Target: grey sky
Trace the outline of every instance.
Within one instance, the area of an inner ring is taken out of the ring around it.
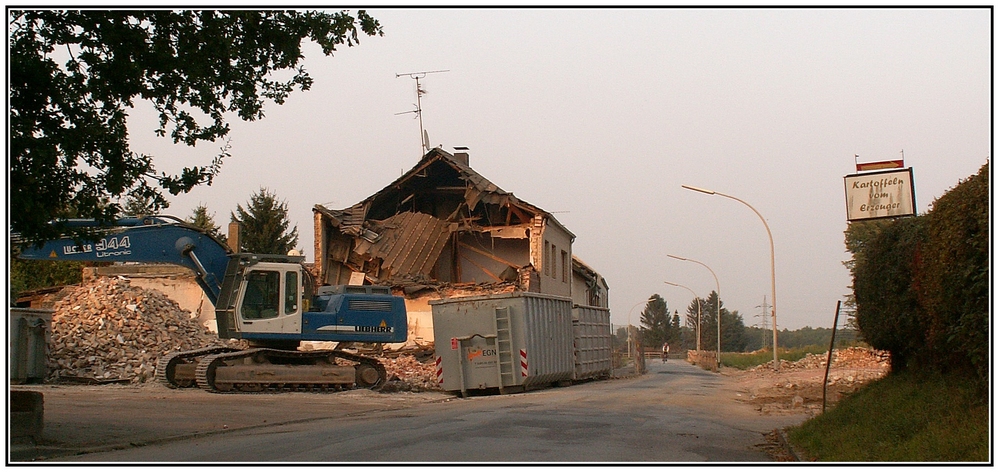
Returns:
[[[265,120],[253,123],[233,122],[231,156],[213,185],[174,199],[167,213],[186,218],[197,204],[206,203],[220,225],[262,185],[286,200],[309,261],[313,253],[312,206],[344,208],[383,188],[421,158],[419,125],[413,114],[395,115],[415,109],[415,80],[396,73],[449,70],[422,78],[424,123],[433,145],[470,147],[471,167],[502,188],[550,212],[577,236],[572,251],[608,279],[613,323],[638,322],[641,301],[656,292],[682,314],[691,299],[689,291],[664,285],[664,279],[688,286],[702,298],[716,288],[711,274],[700,265],[666,258],[670,253],[702,261],[718,274],[723,304],[741,314],[747,325],[758,323],[764,296],[770,301],[769,245],[763,224],[749,208],[729,199],[683,190],[681,183],[724,192],[749,202],[765,217],[773,233],[776,256],[778,327],[830,326],[836,301],[849,291],[843,235],[846,225],[843,177],[854,172],[854,154],[863,162],[903,158],[914,174],[918,212],[987,162],[991,148],[991,11],[986,9],[387,9],[368,9],[384,25],[385,37],[361,37],[361,44],[326,59],[315,47],[307,50],[305,65],[316,81],[311,92],[293,94],[284,106],[268,106]],[[137,151],[153,154],[161,171],[207,161],[219,146],[178,147],[151,136],[156,122],[137,111],[129,125]]]

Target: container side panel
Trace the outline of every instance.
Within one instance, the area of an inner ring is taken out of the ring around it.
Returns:
[[[573,372],[573,359],[571,313],[571,301],[552,298],[526,297],[524,318],[526,337],[525,346],[528,353],[529,375],[522,380],[525,387],[540,386],[551,383],[571,379]]]
[[[612,363],[609,309],[599,307],[583,306],[575,306],[573,310],[573,323],[575,356],[574,379],[584,379],[604,377],[610,375],[613,367]]]

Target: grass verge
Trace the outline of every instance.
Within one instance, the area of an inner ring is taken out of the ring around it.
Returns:
[[[751,353],[722,352],[721,356],[721,365],[744,370],[774,361],[772,350],[762,350]],[[791,349],[779,349],[777,358],[793,362],[800,360],[809,354],[822,354],[828,352],[828,347],[824,347],[815,345]]]
[[[967,380],[938,374],[903,373],[890,375],[867,386],[837,403],[835,407],[789,431],[788,437],[792,444],[812,459],[826,462],[987,462],[989,458],[989,416],[987,395]]]

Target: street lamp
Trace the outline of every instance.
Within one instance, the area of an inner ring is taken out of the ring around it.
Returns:
[[[718,192],[686,185],[681,185],[683,188],[694,191],[711,195],[718,195],[735,200],[747,206],[760,218],[763,223],[768,235],[770,245],[771,265],[772,301],[772,320],[773,338],[774,360],[774,370],[779,370],[778,356],[777,351],[777,333],[776,300],[775,263],[774,244],[771,231],[766,221],[760,213],[756,209],[746,202],[736,197]]]
[[[716,362],[720,368],[720,349],[721,339],[720,328],[721,324],[720,301],[720,285],[717,277],[713,270],[705,264],[696,260],[690,259],[668,254],[668,257],[684,261],[694,262],[701,265],[710,271],[716,282],[716,306],[717,328],[717,355]]]
[[[690,288],[683,285],[670,282],[664,281],[665,284],[673,286],[680,287],[686,289],[691,292],[694,298],[697,303],[698,311],[697,315],[696,334],[696,350],[700,352],[701,342],[700,334],[701,316],[701,307],[700,300],[694,292]]]

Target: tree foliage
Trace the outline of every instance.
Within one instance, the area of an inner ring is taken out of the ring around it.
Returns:
[[[668,342],[672,345],[679,345],[679,327],[674,325],[667,302],[658,294],[654,294],[649,300],[641,314],[639,331],[644,347],[658,347]]]
[[[125,203],[123,209],[122,208],[123,215],[134,216],[144,216],[153,214],[157,211],[153,201],[150,197],[138,195],[131,195],[125,199]]]
[[[15,257],[10,260],[9,287],[12,307],[17,298],[24,292],[39,289],[81,283],[83,267],[91,264],[83,262],[67,261],[51,261],[23,260]]]
[[[989,168],[985,163],[978,172],[936,200],[926,218],[926,241],[920,262],[922,267],[915,280],[915,290],[928,315],[927,343],[934,351],[933,356],[944,370],[969,368],[981,378],[986,379],[989,372],[989,337],[990,241]]]
[[[832,328],[814,328],[807,326],[796,330],[781,329],[778,334],[778,344],[781,349],[794,349],[812,346],[829,347],[832,334]],[[772,344],[772,330],[769,326],[766,330],[758,327],[746,326],[746,344],[745,351],[750,352],[759,350],[765,347],[769,349]],[[840,327],[835,332],[837,348],[857,344],[858,336],[856,331],[852,329]]]
[[[893,370],[903,370],[913,361],[925,342],[925,316],[912,283],[913,277],[917,270],[918,251],[924,239],[923,220],[917,217],[899,219],[882,229],[870,242],[863,252],[863,258],[856,262],[853,286],[857,307],[856,322],[865,339],[873,348],[890,351]]]
[[[219,226],[215,223],[213,215],[208,214],[207,206],[203,204],[199,204],[193,211],[191,216],[187,219],[187,223],[204,230],[221,242],[225,242],[227,238],[222,232]]]
[[[746,329],[742,318],[738,311],[730,311],[724,307],[724,303],[719,301],[717,292],[712,291],[707,299],[695,299],[688,305],[686,315],[687,327],[696,333],[698,310],[698,303],[700,303],[701,317],[701,350],[717,350],[719,329],[718,320],[719,304],[721,313],[721,350],[727,352],[743,352],[746,346]],[[692,342],[696,344],[696,339]]]
[[[847,251],[854,255],[851,259],[844,261],[843,265],[848,269],[854,280],[856,275],[856,265],[864,260],[865,250],[873,239],[880,233],[882,229],[891,224],[891,220],[885,219],[877,219],[873,220],[862,220],[849,223],[845,232],[845,243]],[[844,312],[847,316],[847,326],[857,329],[856,318],[856,299],[852,284],[851,291],[845,295]]]
[[[240,223],[240,249],[244,252],[260,254],[286,254],[294,248],[298,241],[297,225],[289,231],[288,211],[286,202],[279,202],[276,196],[265,188],[261,188],[259,192],[253,194],[247,204],[246,210],[242,205],[237,205],[237,211],[231,214],[231,220]]]
[[[151,200],[155,211],[166,206],[164,190],[175,195],[212,182],[228,153],[228,142],[210,163],[184,168],[178,174],[157,173],[151,156],[137,152],[130,147],[127,117],[137,100],[149,102],[159,115],[159,125],[154,134],[188,146],[227,138],[230,128],[226,118],[232,114],[248,121],[263,118],[265,102],[283,103],[293,90],[308,90],[314,81],[301,65],[303,40],[315,41],[329,57],[341,45],[354,46],[358,41],[358,29],[368,35],[383,34],[379,22],[361,10],[355,17],[346,12],[166,10],[42,10],[8,9],[8,31],[10,198],[10,229],[29,239],[51,239],[67,229],[47,224],[73,207],[78,216],[111,223],[123,210],[116,202],[125,194]],[[275,74],[291,75],[284,81]]]

